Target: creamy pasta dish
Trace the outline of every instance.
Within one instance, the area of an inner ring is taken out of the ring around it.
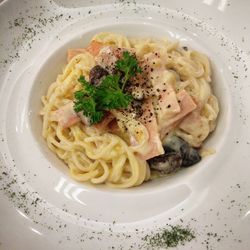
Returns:
[[[181,47],[179,43],[166,40],[129,38],[119,34],[104,32],[94,36],[87,47],[83,48],[69,49],[67,57],[68,62],[64,70],[50,86],[46,95],[42,97],[43,108],[41,112],[43,120],[43,136],[46,140],[49,148],[61,159],[67,164],[71,177],[78,181],[99,184],[103,183],[116,188],[125,188],[137,186],[153,178],[173,173],[182,168],[192,166],[201,160],[200,151],[206,138],[215,128],[219,109],[217,99],[211,89],[211,70],[208,58],[202,53],[192,50],[188,47]]]

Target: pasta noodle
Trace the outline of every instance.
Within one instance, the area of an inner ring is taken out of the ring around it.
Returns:
[[[104,183],[114,188],[125,188],[137,186],[150,179],[152,174],[147,161],[138,156],[147,150],[150,134],[140,119],[136,121],[133,117],[129,118],[119,111],[113,111],[112,115],[119,119],[119,133],[113,133],[109,131],[102,131],[96,126],[87,126],[79,121],[65,128],[59,124],[64,120],[63,116],[58,120],[58,110],[65,105],[69,105],[74,99],[74,92],[81,88],[78,80],[81,75],[89,80],[90,71],[97,63],[96,55],[86,49],[72,58],[63,71],[50,86],[46,95],[42,97],[43,108],[41,112],[43,119],[43,136],[46,140],[49,148],[68,165],[72,177],[77,181],[98,184]],[[147,58],[156,70],[151,75],[151,83],[159,88],[159,83],[167,83],[177,94],[184,90],[191,96],[197,105],[197,109],[181,119],[171,128],[171,132],[182,138],[194,147],[200,147],[209,134],[215,129],[219,109],[217,100],[211,89],[211,73],[209,61],[206,56],[198,52],[184,49],[176,42],[172,42],[168,40],[136,39],[113,33],[103,32],[94,36],[92,40],[107,46],[114,46],[132,51],[141,60]],[[134,137],[139,143],[133,146],[125,131]],[[172,119],[173,115],[168,113],[167,120]],[[137,122],[137,127],[132,124]]]

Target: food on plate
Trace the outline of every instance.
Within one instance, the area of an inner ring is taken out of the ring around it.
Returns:
[[[94,36],[89,45],[85,48],[68,49],[68,64],[64,70],[50,86],[46,95],[42,97],[43,107],[41,113],[43,120],[43,135],[47,142],[49,148],[68,165],[72,177],[77,181],[97,184],[104,183],[115,188],[127,188],[139,185],[155,176],[165,175],[175,172],[181,168],[192,166],[201,160],[200,150],[209,134],[215,129],[219,109],[217,99],[211,89],[211,71],[208,58],[203,54],[185,47],[181,47],[178,42],[173,42],[166,40],[128,38],[119,34],[104,32]]]

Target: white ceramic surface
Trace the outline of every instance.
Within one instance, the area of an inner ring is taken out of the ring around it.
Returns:
[[[24,1],[11,0],[0,3],[0,183],[0,249],[113,249],[147,249],[146,245],[142,238],[167,224],[188,226],[194,230],[196,238],[178,249],[249,249],[250,241],[250,181],[250,132],[250,102],[248,95],[250,88],[249,78],[250,4],[246,1],[212,0],[168,1],[79,1]],[[202,160],[199,164],[171,176],[146,183],[139,187],[125,190],[116,190],[101,186],[93,186],[75,182],[68,176],[66,166],[50,152],[41,136],[41,120],[38,114],[41,107],[40,99],[66,62],[66,49],[73,47],[84,47],[95,33],[102,31],[115,31],[129,36],[146,37],[167,37],[172,40],[179,39],[181,43],[206,53],[212,61],[214,90],[219,100],[221,109],[217,129],[207,141],[206,146],[215,148],[217,153]]]

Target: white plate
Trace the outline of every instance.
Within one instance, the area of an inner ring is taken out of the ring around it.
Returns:
[[[195,234],[195,239],[182,245],[178,245],[178,249],[249,249],[250,218],[250,163],[250,129],[249,72],[250,52],[248,47],[250,40],[250,4],[243,0],[239,1],[218,0],[166,1],[113,1],[68,1],[64,0],[22,1],[3,1],[0,5],[0,125],[0,249],[153,249],[142,238],[148,234],[153,234],[160,228],[165,228],[168,224],[191,228]],[[216,153],[193,167],[166,178],[162,178],[145,184],[139,187],[125,190],[116,190],[101,186],[94,187],[89,185],[78,183],[69,178],[65,165],[50,152],[41,136],[41,121],[38,113],[41,106],[40,98],[50,84],[66,63],[66,49],[72,47],[84,47],[92,36],[99,31],[115,31],[129,36],[152,37],[161,37],[166,36],[173,40],[179,39],[183,44],[202,51],[208,55],[212,63],[214,78],[214,90],[219,100],[221,109],[217,129],[205,144],[216,149]]]

